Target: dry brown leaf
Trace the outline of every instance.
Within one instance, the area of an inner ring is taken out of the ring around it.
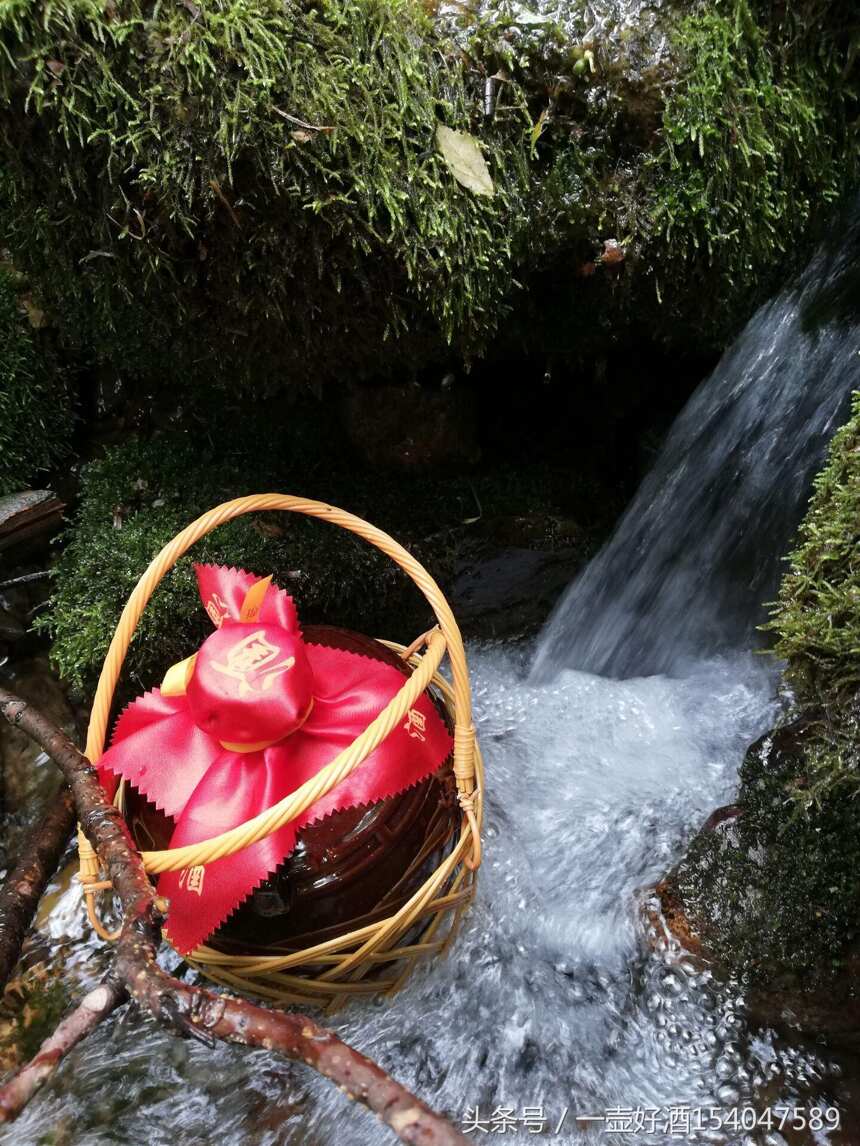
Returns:
[[[30,324],[33,329],[40,329],[47,325],[47,318],[45,313],[34,301],[31,295],[27,294],[22,296],[19,301],[22,309],[25,313]]]

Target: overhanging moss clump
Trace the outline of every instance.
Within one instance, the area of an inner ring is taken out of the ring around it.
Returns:
[[[840,196],[855,184],[858,175],[856,25],[850,5],[834,3],[822,10],[801,2],[779,7],[750,0],[679,4],[655,14],[644,11],[636,25],[620,28],[612,4],[598,33],[592,11],[575,2],[560,7],[561,24],[548,20],[536,26],[518,22],[511,5],[480,18],[472,41],[489,74],[513,75],[532,121],[529,223],[521,229],[516,255],[528,291],[518,302],[513,329],[533,348],[588,360],[596,347],[631,333],[684,348],[723,348],[751,314],[805,258]]]
[[[658,290],[676,313],[686,312],[691,289],[723,302],[705,310],[706,320],[725,336],[752,307],[808,249],[808,228],[826,217],[829,209],[857,174],[856,75],[852,70],[856,25],[847,5],[828,4],[826,18],[803,2],[776,7],[743,0],[701,6],[680,21],[673,35],[680,62],[679,76],[667,87],[660,142],[646,165],[651,186],[653,237],[649,257]]]
[[[128,0],[109,5],[65,0],[56,4],[7,4],[0,13],[0,136],[8,164],[2,225],[9,243],[38,281],[70,336],[131,374],[252,375],[255,384],[372,368],[383,345],[411,332],[413,354],[423,341],[475,343],[492,329],[509,282],[505,269],[524,177],[515,148],[502,153],[489,131],[483,140],[497,195],[492,200],[471,193],[456,182],[435,148],[435,127],[469,128],[459,59],[439,43],[421,7],[406,0],[326,0],[313,4],[258,0],[170,5]]]
[[[317,4],[212,0],[199,4],[61,2],[5,5],[0,11],[0,135],[7,163],[0,171],[0,231],[70,342],[123,378],[207,386],[216,380],[262,388],[335,377],[417,371],[452,354],[465,359],[485,348],[512,306],[518,321],[501,324],[508,341],[585,360],[627,328],[673,344],[721,345],[806,246],[818,216],[856,175],[856,81],[849,4],[771,6],[739,0],[671,6],[647,17],[649,33],[596,25],[585,4],[569,0],[552,20],[507,3],[466,13],[456,28],[411,0],[321,0]],[[457,183],[434,146],[438,123],[478,136],[497,191],[493,198],[479,196]]]
[[[20,284],[12,274],[0,268],[0,496],[26,488],[68,452],[72,429],[72,413],[69,389],[53,355],[44,344],[44,336],[33,330],[19,308]]]

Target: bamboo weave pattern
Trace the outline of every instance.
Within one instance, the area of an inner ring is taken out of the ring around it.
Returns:
[[[472,721],[471,695],[466,658],[459,629],[442,591],[424,567],[393,538],[355,515],[321,502],[273,493],[237,498],[208,511],[178,534],[150,563],[124,608],[104,662],[93,703],[86,747],[87,758],[97,764],[103,754],[113,696],[132,637],[145,607],[163,577],[196,542],[219,525],[247,513],[284,510],[324,520],[360,536],[395,561],[414,581],[434,611],[438,625],[407,648],[385,641],[415,668],[396,696],[355,741],[299,789],[252,820],[208,840],[182,848],[141,852],[146,871],[153,874],[203,865],[247,847],[289,822],[343,779],[367,757],[400,722],[421,692],[430,685],[440,694],[454,726],[454,772],[463,818],[459,838],[453,850],[400,910],[389,917],[314,947],[284,955],[229,955],[204,946],[195,950],[191,962],[214,981],[280,1002],[324,1005],[331,1009],[351,995],[397,990],[419,958],[443,951],[452,938],[466,905],[474,897],[476,873],[481,857],[483,766]],[[93,848],[79,830],[81,872],[89,917],[102,938],[115,938],[101,926],[95,908],[95,894],[106,887]],[[450,663],[450,684],[438,671],[446,652]]]

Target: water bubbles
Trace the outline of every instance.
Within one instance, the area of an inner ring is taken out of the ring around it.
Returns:
[[[721,1130],[711,1129],[707,1129],[701,1133],[700,1138],[701,1142],[710,1144],[710,1146],[724,1146],[728,1141],[728,1135]]]
[[[714,1070],[717,1078],[723,1081],[733,1078],[736,1072],[736,1063],[730,1059],[725,1057],[720,1057],[714,1065]]]
[[[726,1084],[719,1087],[717,1091],[717,1098],[719,1105],[730,1108],[736,1106],[740,1100],[741,1092],[737,1086]]]

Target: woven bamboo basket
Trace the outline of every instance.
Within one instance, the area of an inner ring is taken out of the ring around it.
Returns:
[[[297,1003],[333,1008],[352,996],[395,992],[405,980],[418,960],[445,951],[474,892],[481,853],[483,766],[473,727],[467,662],[459,628],[440,588],[420,563],[390,536],[355,515],[323,503],[278,493],[247,496],[221,504],[195,520],[162,549],[143,574],[122,612],[102,669],[92,709],[86,747],[87,758],[97,764],[103,753],[114,693],[135,628],[158,583],[194,543],[221,524],[246,513],[284,510],[324,520],[362,537],[398,564],[422,591],[437,618],[437,625],[407,647],[384,641],[414,668],[395,697],[355,740],[316,775],[279,803],[234,829],[191,846],[139,853],[150,875],[207,864],[253,844],[289,822],[353,771],[405,717],[419,695],[428,687],[436,693],[448,712],[454,731],[453,769],[462,816],[459,834],[450,852],[401,908],[389,916],[318,945],[285,954],[228,954],[202,945],[188,959],[211,981],[281,1003]],[[90,922],[104,939],[116,939],[99,921],[94,899],[111,884],[101,877],[98,859],[88,841],[79,831],[80,873]],[[438,670],[447,653],[450,669],[450,682]]]

